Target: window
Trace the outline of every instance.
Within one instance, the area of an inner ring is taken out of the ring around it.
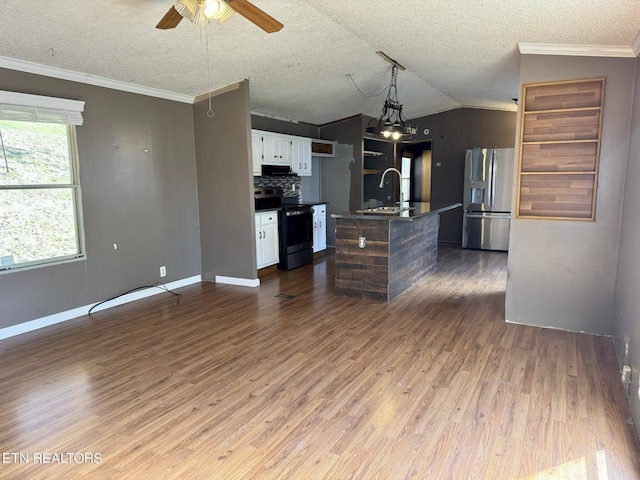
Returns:
[[[19,268],[84,257],[84,247],[82,233],[82,222],[75,127],[82,124],[83,102],[7,92],[0,92],[0,273]]]

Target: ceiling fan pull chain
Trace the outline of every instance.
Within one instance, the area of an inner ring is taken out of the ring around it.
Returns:
[[[208,106],[207,115],[209,118],[213,118],[215,114],[212,108],[211,99],[211,92],[210,71],[209,48],[209,41],[208,30],[205,26],[205,33],[207,61],[207,78],[208,100]]]

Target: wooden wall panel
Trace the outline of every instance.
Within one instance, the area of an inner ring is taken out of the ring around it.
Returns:
[[[521,110],[518,181],[516,211],[517,218],[533,218],[587,220],[595,220],[595,211],[605,78],[523,85],[521,98],[525,99]]]
[[[578,218],[587,219],[592,217],[592,205],[595,182],[595,174],[559,174],[555,175],[538,174],[523,176],[521,183],[519,216]]]
[[[526,115],[524,121],[523,142],[542,142],[572,140],[597,140],[599,135],[600,115],[600,110],[572,110],[568,112],[559,111],[547,113],[538,113]]]
[[[335,294],[369,298],[377,300],[388,300],[389,268],[389,222],[372,220],[348,220],[338,219],[336,223],[336,260]],[[366,248],[359,248],[357,239],[362,236],[366,238]]]
[[[562,82],[534,85],[527,88],[524,97],[524,103],[528,111],[551,110],[590,107],[597,107],[601,106],[603,102],[604,86],[604,79],[590,79],[567,82]]]
[[[387,301],[392,300],[426,275],[435,270],[437,259],[438,214],[416,217],[409,221],[371,220],[352,218],[336,218],[335,289],[336,294]],[[366,237],[366,248],[359,248],[358,237]]]
[[[591,172],[595,171],[598,142],[582,142],[579,143],[524,144],[522,148],[522,172]]]
[[[435,270],[437,259],[438,215],[430,215],[418,218],[410,222],[391,222],[390,227],[389,280],[389,300],[393,299],[427,274]]]

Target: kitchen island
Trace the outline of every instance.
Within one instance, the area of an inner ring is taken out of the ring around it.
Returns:
[[[390,301],[436,268],[439,216],[442,212],[461,207],[460,203],[433,209],[430,203],[420,202],[406,202],[400,207],[382,207],[332,214],[336,221],[335,294],[367,298],[384,301]]]

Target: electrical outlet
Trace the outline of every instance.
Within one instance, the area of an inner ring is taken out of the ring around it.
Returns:
[[[358,244],[359,248],[365,248],[366,244],[366,238],[361,236],[358,240]]]
[[[161,266],[160,269],[160,277],[165,277],[167,273],[166,270],[166,266]]]

